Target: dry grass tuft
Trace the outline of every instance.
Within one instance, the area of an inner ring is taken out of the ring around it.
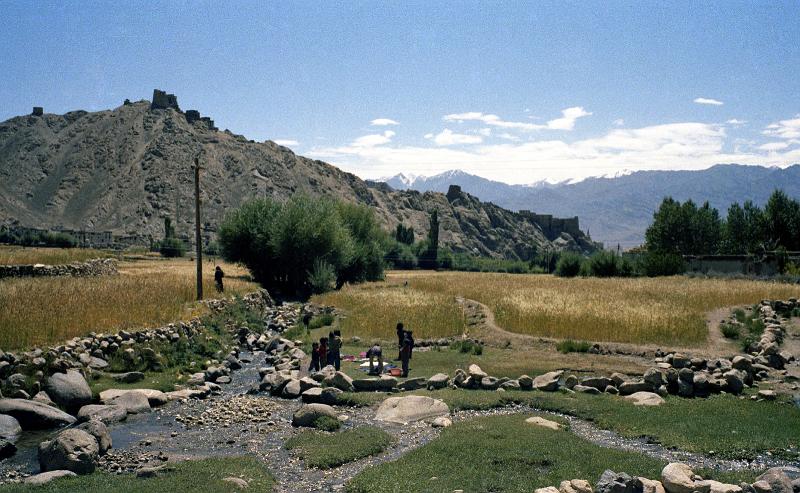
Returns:
[[[0,349],[15,349],[62,342],[92,331],[105,332],[156,326],[202,313],[203,307],[195,303],[195,264],[185,259],[170,260],[151,260],[136,262],[124,262],[120,264],[120,275],[84,278],[37,278],[0,280]],[[246,279],[247,271],[234,265],[221,264],[226,274],[226,297],[255,290],[258,286]],[[204,265],[204,293],[207,298],[217,297],[213,280],[213,265],[208,263]]]
[[[494,312],[497,324],[509,331],[537,336],[565,339],[635,343],[698,345],[707,341],[706,313],[717,308],[754,303],[765,298],[783,299],[800,296],[800,286],[767,282],[738,280],[692,279],[683,276],[664,278],[578,278],[568,279],[545,275],[531,275],[457,272],[439,273],[418,271],[396,272],[388,273],[386,282],[349,288],[345,291],[321,297],[318,301],[345,308],[351,314],[346,326],[359,334],[390,338],[395,320],[415,320],[413,327],[423,333],[422,337],[451,335],[463,328],[463,321],[454,300],[457,295],[483,302]],[[408,288],[401,287],[406,280],[410,283]]]

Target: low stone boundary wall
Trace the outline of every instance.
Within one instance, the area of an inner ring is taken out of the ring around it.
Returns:
[[[95,259],[84,262],[76,262],[68,264],[54,265],[37,264],[19,265],[0,265],[0,279],[7,278],[38,277],[90,277],[97,276],[114,275],[118,274],[116,259],[107,258],[105,259]]]

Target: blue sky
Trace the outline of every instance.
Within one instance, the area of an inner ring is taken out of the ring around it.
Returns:
[[[125,99],[149,99],[155,87],[177,94],[182,109],[197,109],[215,119],[218,125],[257,140],[280,140],[299,153],[328,161],[370,179],[400,172],[429,175],[455,168],[506,182],[556,181],[645,169],[698,169],[722,162],[784,166],[800,161],[800,2],[229,2],[21,2],[0,0],[0,120],[27,113],[36,104],[55,114],[75,109],[97,110],[116,107]]]

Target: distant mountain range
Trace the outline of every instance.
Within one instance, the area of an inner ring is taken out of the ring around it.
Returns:
[[[604,242],[607,247],[620,244],[624,249],[641,244],[654,212],[664,197],[669,196],[681,201],[691,199],[698,203],[708,201],[724,216],[730,203],[749,200],[763,206],[775,188],[783,189],[790,196],[800,198],[800,164],[783,169],[733,164],[720,164],[701,171],[640,171],[616,177],[590,178],[576,183],[512,185],[490,180],[456,170],[429,177],[411,177],[400,174],[385,180],[392,188],[445,192],[451,184],[458,185],[466,192],[510,210],[528,210],[562,217],[579,216],[582,230],[588,231],[594,240]]]

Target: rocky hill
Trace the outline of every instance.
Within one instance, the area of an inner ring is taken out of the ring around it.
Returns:
[[[527,258],[534,247],[595,249],[580,231],[564,232],[539,224],[535,218],[512,212],[457,191],[449,197],[441,193],[394,190],[384,185],[371,184],[322,161],[308,159],[270,141],[256,142],[215,127],[213,121],[193,110],[181,112],[174,96],[156,91],[153,101],[126,102],[116,109],[96,112],[74,111],[60,116],[36,111],[32,115],[15,117],[0,124],[0,224],[94,231],[111,231],[120,234],[163,237],[163,217],[170,215],[179,235],[190,237],[193,218],[193,159],[201,155],[204,233],[208,240],[225,213],[250,198],[266,196],[283,199],[297,192],[329,196],[373,206],[387,230],[402,222],[413,227],[419,236],[427,233],[429,212],[436,208],[440,215],[440,243],[456,250],[506,258]]]

